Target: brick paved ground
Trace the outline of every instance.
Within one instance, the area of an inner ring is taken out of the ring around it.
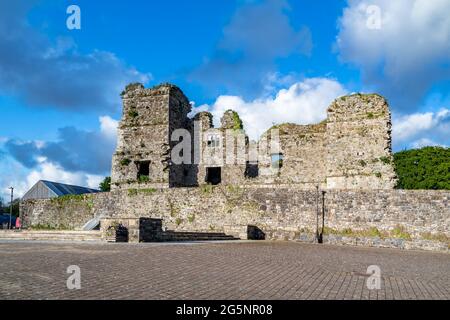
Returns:
[[[7,299],[309,299],[450,299],[450,255],[439,253],[404,251],[385,249],[359,248],[279,242],[248,242],[188,244],[92,244],[20,242],[0,242],[0,299]],[[382,272],[382,290],[368,290],[366,286],[366,273],[368,265],[379,265]],[[66,270],[69,265],[78,265],[81,269],[82,290],[69,291],[66,287]]]

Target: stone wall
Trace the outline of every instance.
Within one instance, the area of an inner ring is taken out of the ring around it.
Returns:
[[[322,211],[322,194],[314,190],[302,190],[290,187],[267,186],[267,187],[204,186],[197,188],[117,190],[113,192],[47,200],[31,200],[22,203],[21,211],[23,215],[25,225],[46,225],[56,228],[60,227],[78,228],[95,215],[114,217],[137,217],[162,218],[167,229],[179,231],[223,232],[225,227],[255,225],[266,234],[266,239],[297,239],[301,233],[315,233],[317,213]],[[325,220],[326,232],[339,235],[370,235],[376,237],[396,237],[408,239],[448,239],[450,235],[450,191],[440,191],[374,190],[370,191],[332,190],[325,193]]]
[[[326,133],[327,141],[327,189],[393,189],[396,184],[396,175],[392,166],[391,137],[391,119],[388,104],[384,98],[375,94],[364,95],[357,94],[349,96],[345,96],[335,100],[328,109],[328,113]]]
[[[208,168],[220,168],[221,185],[249,185],[292,184],[309,190],[318,186],[329,189],[391,189],[395,187],[396,177],[392,164],[391,141],[391,118],[388,104],[384,98],[375,94],[356,94],[336,99],[327,110],[327,119],[318,124],[302,125],[289,123],[276,125],[266,133],[255,143],[251,142],[245,134],[242,122],[235,111],[227,110],[221,119],[221,125],[218,129],[212,126],[212,114],[203,111],[190,120],[191,106],[188,99],[178,87],[170,84],[162,84],[146,90],[141,84],[130,84],[123,93],[123,113],[118,130],[118,141],[112,164],[112,189],[176,187],[198,186],[211,182],[207,177]],[[184,138],[179,137],[178,132],[184,132],[190,135],[190,150],[185,149],[180,143]],[[273,166],[273,155],[282,157],[283,165],[279,167]],[[255,159],[251,157],[256,143],[260,151]],[[182,162],[172,158],[174,154],[182,155]],[[274,150],[274,140],[278,148]],[[210,144],[212,136],[215,142]]]

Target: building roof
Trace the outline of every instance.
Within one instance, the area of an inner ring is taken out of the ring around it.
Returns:
[[[22,198],[22,200],[35,199],[44,199],[57,197],[67,195],[78,195],[90,193],[95,193],[100,191],[98,190],[79,186],[71,185],[43,180],[39,180]]]
[[[39,180],[43,183],[49,188],[58,196],[73,194],[76,195],[90,193],[95,193],[100,191],[98,190],[80,186],[70,185],[54,182],[43,180]]]

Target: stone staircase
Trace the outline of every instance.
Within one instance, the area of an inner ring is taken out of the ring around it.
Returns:
[[[0,240],[30,240],[53,241],[81,241],[88,242],[101,241],[102,239],[100,231],[77,231],[55,230],[24,230],[20,231],[16,230],[0,230]]]
[[[235,240],[239,240],[239,238],[223,233],[199,232],[191,232],[169,231],[165,231],[160,234],[160,239],[157,241],[218,241]]]

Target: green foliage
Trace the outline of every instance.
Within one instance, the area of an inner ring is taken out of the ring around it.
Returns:
[[[421,235],[422,239],[441,242],[446,243],[449,245],[450,245],[450,237],[446,235],[443,233],[439,233],[433,234],[428,232],[426,233],[422,233]]]
[[[181,218],[176,218],[175,222],[178,227],[183,221]]]
[[[363,160],[359,160],[359,162],[360,166],[364,167],[368,164]]]
[[[147,188],[149,189],[128,189],[128,195],[131,196],[135,196],[139,194],[139,193],[144,194],[151,194],[157,192],[157,189],[151,188]]]
[[[380,157],[379,160],[385,164],[391,164],[391,159],[388,157],[387,157],[383,156],[385,157]]]
[[[153,188],[150,188],[146,189],[141,189],[140,192],[147,194],[151,194],[157,192],[157,189]]]
[[[128,195],[131,196],[136,196],[138,194],[138,190],[136,189],[128,189]]]
[[[150,178],[149,180],[149,176],[145,175],[140,175],[138,179],[139,183],[145,183],[149,182]]]
[[[135,118],[139,115],[137,111],[133,109],[134,110],[130,110],[128,113],[128,116],[132,118]]]
[[[120,163],[121,166],[128,166],[131,162],[131,160],[127,158],[125,158],[121,160]]]
[[[54,198],[51,199],[51,202],[56,203],[62,203],[72,201],[77,202],[84,201],[85,199],[85,195],[81,194],[80,195],[74,194],[67,194],[69,195],[65,195]]]
[[[193,223],[195,219],[195,214],[192,214],[187,217],[189,218],[187,218],[189,223]]]
[[[123,96],[127,91],[134,90],[138,88],[144,88],[144,87],[141,83],[135,82],[136,83],[131,83],[127,85],[124,91],[122,91],[121,95]]]
[[[211,185],[209,184],[205,184],[207,185],[202,185],[201,188],[201,192],[205,194],[211,194],[213,191],[214,187]]]
[[[62,225],[57,226],[48,224],[35,224],[37,225],[33,225],[29,228],[32,230],[44,230],[42,231],[49,230],[72,230],[69,227]]]
[[[232,114],[233,124],[233,130],[242,130],[243,128],[243,123],[239,116],[239,114],[235,111],[231,110],[227,110],[226,113],[230,113]]]
[[[100,183],[99,188],[102,192],[109,192],[111,189],[111,177],[105,177],[103,181]]]
[[[19,216],[20,200],[21,199],[14,199],[12,203],[12,216],[18,217]],[[11,203],[0,202],[0,214],[5,214],[9,215],[11,209],[10,204]]]
[[[398,225],[391,231],[391,235],[395,238],[398,238],[406,240],[411,240],[411,235],[407,232],[403,226]]]
[[[404,151],[394,154],[394,161],[397,174],[399,179],[397,188],[402,189],[431,189],[436,190],[441,189],[450,190],[450,148],[436,147],[423,147],[425,148]]]

